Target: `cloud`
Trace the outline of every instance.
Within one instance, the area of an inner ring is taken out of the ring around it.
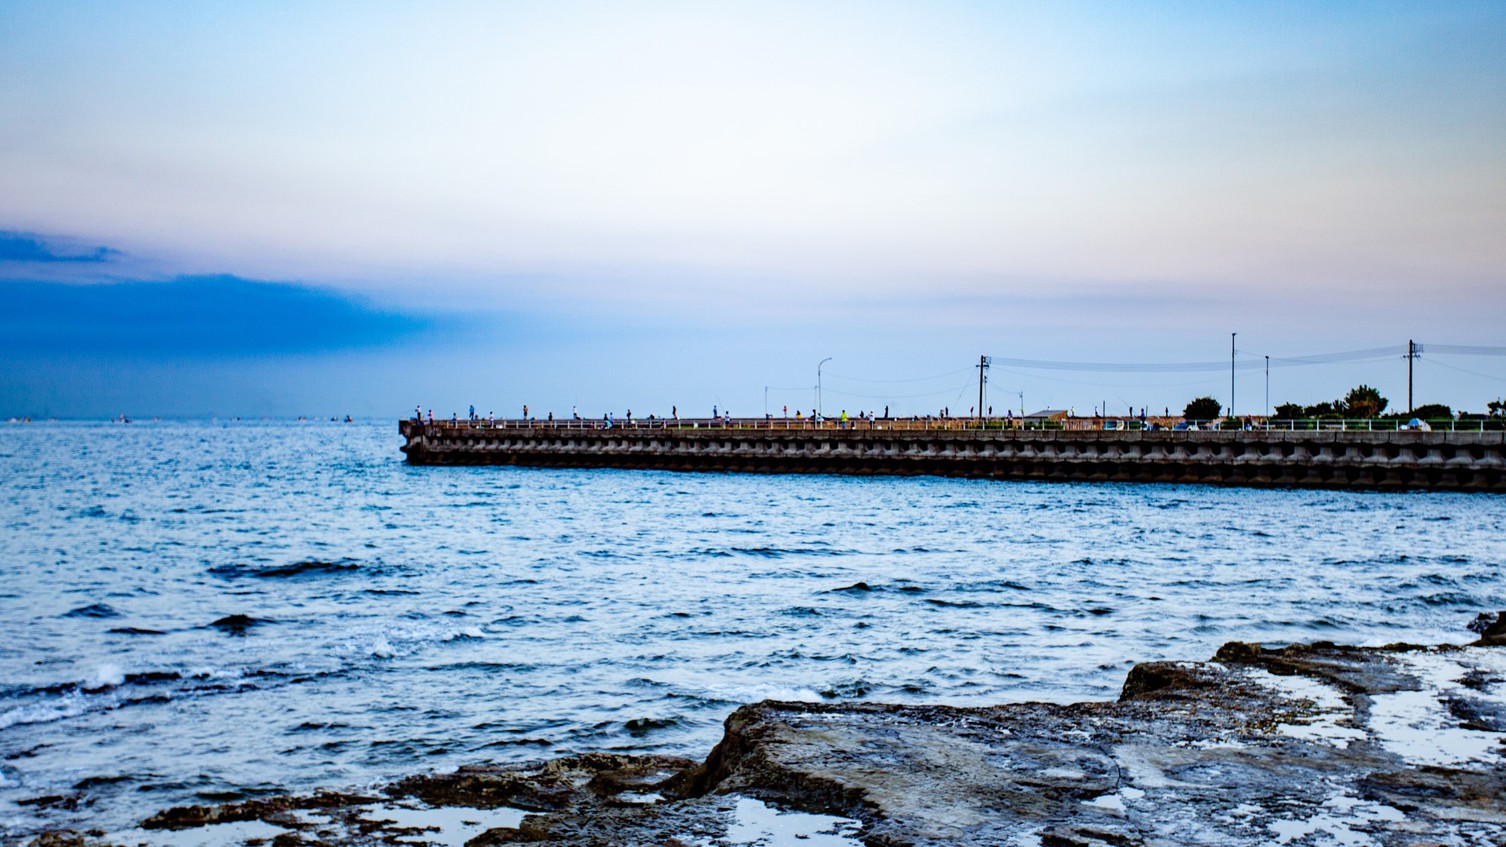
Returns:
[[[105,356],[119,358],[178,356],[191,357],[234,357],[323,352],[377,347],[414,339],[448,320],[440,317],[382,310],[360,299],[325,289],[223,276],[186,276],[163,282],[137,281],[81,284],[25,280],[0,281],[0,352],[15,354]]]
[[[94,246],[82,246],[67,240],[49,238],[30,233],[10,231],[0,231],[0,263],[10,262],[23,263],[103,263],[117,260],[122,254],[118,251],[110,248]]]

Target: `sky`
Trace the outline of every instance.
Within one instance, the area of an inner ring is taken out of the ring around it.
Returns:
[[[412,413],[555,411],[762,415],[822,406],[913,414],[976,405],[978,357],[992,355],[986,405],[1003,410],[1174,408],[1203,393],[1228,401],[1231,333],[1236,361],[1235,411],[1250,414],[1270,403],[1330,401],[1363,382],[1405,407],[1408,339],[1424,344],[1414,364],[1416,400],[1475,410],[1506,394],[1506,355],[1466,355],[1506,344],[1506,5],[1498,2],[976,2],[53,3],[13,0],[0,12],[0,417],[395,415]],[[1375,350],[1318,365],[1300,357]],[[1047,368],[1039,362],[1116,365]]]

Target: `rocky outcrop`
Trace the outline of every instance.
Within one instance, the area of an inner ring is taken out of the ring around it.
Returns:
[[[817,843],[776,828],[761,842],[740,816],[771,807],[828,816],[818,842],[829,845],[1044,845],[1050,847],[1121,845],[1481,845],[1506,843],[1506,651],[1495,646],[1500,619],[1481,627],[1482,640],[1469,646],[1356,648],[1323,643],[1272,649],[1245,643],[1226,644],[1209,663],[1152,662],[1133,668],[1116,702],[1071,704],[1021,703],[982,708],[765,701],[740,708],[727,719],[724,737],[703,763],[660,757],[587,755],[527,766],[466,768],[456,773],[412,777],[387,787],[388,801],[443,807],[519,809],[517,820],[469,835],[468,847],[520,843],[555,846],[781,844]],[[372,799],[268,802],[263,819],[285,828],[282,844],[422,842],[423,833],[386,827],[368,809]],[[258,809],[242,806],[167,811],[148,824],[174,828],[218,820],[241,820]]]

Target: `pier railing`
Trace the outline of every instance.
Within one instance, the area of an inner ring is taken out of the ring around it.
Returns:
[[[415,424],[440,432],[459,430],[706,430],[843,431],[860,430],[887,431],[994,431],[1015,430],[1038,431],[1165,431],[1169,430],[1224,431],[1278,431],[1311,432],[1326,431],[1383,432],[1416,429],[1409,421],[1392,419],[1253,419],[1236,421],[1189,421],[1175,417],[1157,416],[1142,418],[1065,417],[1051,418],[1000,418],[914,416],[899,418],[876,418],[822,419],[773,417],[751,418],[599,418],[459,419],[412,420]],[[1427,430],[1455,432],[1500,431],[1506,428],[1506,417],[1429,420],[1425,422]]]

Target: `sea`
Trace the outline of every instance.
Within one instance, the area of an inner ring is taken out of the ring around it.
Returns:
[[[169,806],[223,802],[291,792],[369,787],[405,775],[598,751],[706,756],[736,706],[763,699],[968,704],[1113,699],[1137,661],[1205,660],[1224,642],[1465,643],[1478,613],[1506,609],[1506,496],[1456,493],[1379,493],[1146,485],[560,469],[411,467],[403,462],[396,422],[205,421],[0,423],[0,839],[14,843],[44,828],[115,831]]]

